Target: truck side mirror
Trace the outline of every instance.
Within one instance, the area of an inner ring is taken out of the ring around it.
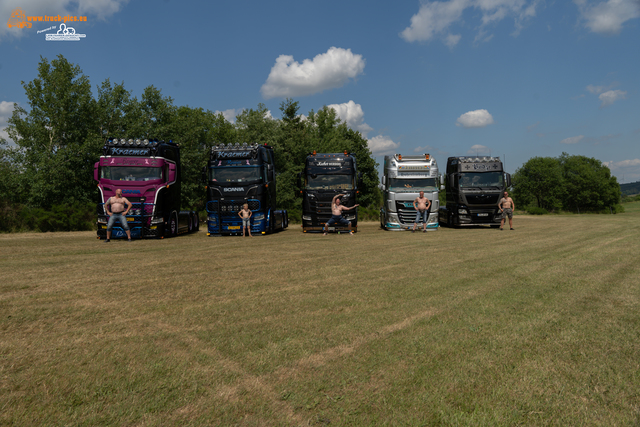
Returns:
[[[511,187],[511,177],[509,173],[507,173],[506,176],[506,181],[507,185],[506,185],[507,187]]]
[[[445,186],[446,185],[442,184],[440,186],[440,191],[444,191],[445,190]]]
[[[454,178],[455,176],[456,175],[452,174],[448,176],[449,180],[449,185],[452,189],[454,186]]]
[[[383,175],[381,179],[381,182],[383,186],[386,185],[386,176]]]
[[[94,179],[95,181],[99,181],[99,162],[96,162],[94,165]]]
[[[173,163],[169,163],[169,171],[168,182],[171,183],[176,181],[176,165]]]

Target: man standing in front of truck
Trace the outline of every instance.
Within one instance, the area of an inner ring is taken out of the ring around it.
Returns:
[[[354,234],[351,228],[351,222],[348,220],[342,217],[342,212],[348,210],[355,208],[360,205],[356,204],[351,207],[346,207],[341,204],[340,198],[346,194],[337,194],[332,200],[331,206],[332,212],[332,216],[326,223],[324,229],[324,235],[327,235],[327,231],[329,226],[337,223],[340,225],[348,225],[349,232],[352,236]]]
[[[424,192],[420,190],[419,196],[414,200],[413,204],[416,211],[416,216],[413,227],[412,233],[416,231],[416,226],[421,219],[423,223],[423,232],[426,232],[426,228],[428,220],[430,205],[431,207],[431,202],[428,198],[424,197]]]
[[[514,203],[511,197],[509,197],[508,192],[504,190],[504,197],[500,201],[498,205],[502,213],[502,218],[500,228],[500,230],[503,230],[504,223],[507,216],[509,220],[510,230],[514,230],[512,221],[513,215],[513,210],[515,207]]]
[[[128,237],[128,242],[131,242],[131,236],[129,227],[127,221],[126,216],[132,205],[128,199],[122,196],[122,190],[117,188],[115,196],[110,197],[104,205],[105,210],[109,217],[107,228],[107,237],[105,242],[110,242],[111,232],[113,226],[116,220],[119,220]]]

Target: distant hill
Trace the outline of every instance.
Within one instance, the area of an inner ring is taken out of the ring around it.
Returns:
[[[622,195],[633,195],[640,194],[640,182],[636,182],[632,183],[620,184],[621,191]]]

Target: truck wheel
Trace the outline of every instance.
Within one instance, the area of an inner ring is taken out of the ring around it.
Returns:
[[[197,212],[194,212],[194,217],[195,225],[194,223],[195,229],[195,231],[199,231],[199,225],[200,221],[199,220],[199,216]]]
[[[172,212],[169,223],[169,233],[170,237],[174,237],[178,235],[178,220],[176,212]]]

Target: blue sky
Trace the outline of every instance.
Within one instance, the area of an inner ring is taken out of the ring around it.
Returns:
[[[154,85],[178,104],[223,113],[231,122],[240,111],[264,103],[274,117],[280,117],[279,105],[287,96],[299,102],[303,116],[326,105],[334,107],[342,119],[365,136],[379,163],[387,153],[430,153],[444,166],[447,156],[475,154],[501,156],[511,174],[533,156],[557,156],[564,152],[594,157],[607,164],[620,183],[640,181],[640,0],[464,0],[387,2],[353,1],[257,1],[239,2],[88,0],[0,0],[0,137],[7,137],[3,129],[15,103],[28,108],[26,96],[20,82],[35,79],[40,56],[53,60],[59,53],[82,68],[95,89],[105,79],[121,83],[138,98],[146,86]],[[85,36],[78,41],[50,41],[45,36],[59,31],[59,22],[34,22],[31,28],[9,28],[7,24],[15,8],[21,8],[27,16],[86,16],[86,21],[66,24]]]

